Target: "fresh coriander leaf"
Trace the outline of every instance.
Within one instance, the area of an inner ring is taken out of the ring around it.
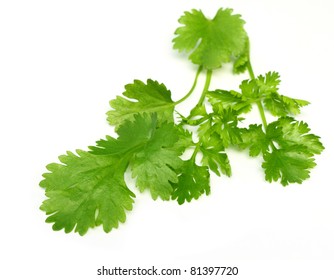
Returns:
[[[197,119],[202,117],[206,117],[207,116],[207,112],[205,107],[202,103],[201,105],[196,105],[191,111],[189,117],[190,119],[194,119],[198,118]]]
[[[208,130],[218,134],[225,148],[229,147],[231,145],[237,145],[242,142],[242,129],[238,127],[238,122],[243,119],[239,118],[239,117],[237,112],[231,109],[222,110],[224,111],[214,112],[214,119],[212,127]]]
[[[297,145],[301,145],[308,149],[306,150],[313,154],[319,154],[323,151],[324,147],[320,141],[320,137],[316,135],[309,133],[310,131],[308,124],[302,121],[299,122],[291,117],[282,117],[272,124],[279,128],[280,128],[282,132],[282,136],[277,140],[278,144],[282,147],[292,146]]]
[[[126,158],[108,155],[94,155],[85,151],[77,150],[77,155],[69,152],[66,155],[59,157],[61,164],[54,163],[47,166],[50,172],[43,175],[45,179],[39,184],[44,188],[48,199],[43,202],[41,209],[49,216],[45,222],[54,223],[53,230],[59,230],[64,229],[67,234],[73,230],[81,235],[85,234],[89,228],[102,225],[105,232],[110,232],[113,228],[117,228],[120,222],[125,222],[126,218],[126,211],[132,209],[133,199],[135,196],[126,186],[123,177],[127,162]]]
[[[213,142],[219,143],[219,147],[227,148],[231,145],[235,145],[239,144],[242,140],[242,130],[238,126],[238,122],[243,119],[238,117],[238,113],[234,110],[230,109],[223,109],[216,107],[212,107],[219,110],[208,115],[207,119],[203,122],[199,124],[198,130],[198,136],[201,142],[210,147]]]
[[[191,110],[190,114],[187,119],[185,123],[191,125],[198,125],[207,120],[208,116],[207,111],[206,113],[206,108],[204,104],[200,104],[202,105],[197,105]]]
[[[250,111],[252,107],[250,103],[247,101],[243,100],[242,94],[239,93],[235,91],[216,90],[214,91],[209,91],[207,94],[208,99],[210,103],[213,107],[215,107],[214,111],[223,111],[224,109],[228,109],[230,108],[235,111],[239,114],[244,113],[246,113]]]
[[[252,157],[258,156],[260,153],[264,153],[268,151],[269,150],[270,142],[271,142],[264,131],[263,130],[262,125],[259,125],[251,124],[248,129],[244,129],[242,133],[242,141],[239,145],[240,147],[245,148],[249,147],[249,155]]]
[[[134,162],[132,166],[132,173],[133,177],[136,177],[136,185],[142,193],[145,189],[149,189],[152,197],[155,201],[159,197],[163,200],[169,200],[172,192],[172,188],[171,183],[177,183],[178,180],[177,175],[175,170],[180,166],[182,162],[175,151],[169,149],[163,148],[159,150],[152,151],[151,149],[147,148],[142,152],[137,154],[135,158]]]
[[[261,153],[263,154],[270,150],[271,146],[283,137],[282,129],[276,125],[275,121],[274,123],[269,124],[265,130],[265,132],[262,125],[252,124],[246,129],[242,129],[242,142],[238,144],[242,149],[249,148],[249,155],[253,157],[257,156]]]
[[[261,94],[262,95],[257,84],[257,80],[255,79],[252,79],[248,80],[243,80],[240,85],[239,88],[241,89],[242,97],[243,100],[251,102],[255,102],[262,98]]]
[[[138,153],[136,153],[131,162],[132,175],[136,180],[136,185],[142,193],[146,189],[150,190],[151,195],[153,199],[157,199],[159,197],[164,200],[169,200],[173,189],[170,183],[177,183],[178,180],[176,171],[182,164],[182,160],[179,158],[180,152],[179,146],[177,144],[179,140],[179,129],[172,123],[163,123],[161,126],[157,127],[151,137]]]
[[[312,157],[312,153],[308,152],[306,148],[300,145],[290,146],[280,149],[276,149],[271,152],[265,153],[263,157],[265,162],[262,165],[265,171],[265,177],[268,182],[277,181],[280,179],[280,182],[284,187],[290,183],[302,183],[305,179],[309,178],[310,169],[316,165]]]
[[[309,104],[309,102],[304,100],[299,99],[295,99],[276,93],[271,93],[271,94],[265,97],[264,102],[266,109],[270,111],[272,115],[277,116],[286,116],[290,114],[295,115],[299,114],[300,112],[300,108]]]
[[[124,121],[117,131],[118,135],[119,135],[117,139],[107,136],[105,141],[102,139],[98,141],[96,146],[89,147],[92,153],[97,154],[104,154],[123,155],[129,152],[133,153],[138,151],[148,143],[155,131],[157,127],[157,114],[152,114],[150,115],[145,113],[141,115],[139,114],[134,115],[132,121],[128,120]]]
[[[242,92],[242,96],[243,96],[245,100],[256,101],[260,100],[273,93],[277,93],[278,89],[278,86],[280,82],[279,78],[279,74],[276,72],[269,72],[264,76],[261,75],[254,79],[246,80],[242,81],[240,88]]]
[[[133,120],[134,116],[139,113],[158,113],[158,118],[161,122],[165,121],[172,122],[173,118],[174,103],[171,98],[171,93],[164,84],[160,84],[156,81],[148,79],[146,85],[143,81],[136,80],[131,84],[126,85],[123,94],[124,97],[118,96],[114,99],[110,101],[110,106],[113,108],[107,114],[109,123],[116,126],[116,130],[125,120]]]
[[[210,184],[209,186],[210,175],[206,166],[198,166],[192,159],[185,161],[180,169],[180,174],[178,178],[178,182],[172,184],[173,188],[172,199],[177,200],[179,204],[183,204],[185,201],[189,202],[193,199],[197,199],[203,194],[209,195],[210,191]]]
[[[269,72],[264,75],[266,76],[261,75],[257,77],[256,83],[259,88],[259,90],[263,96],[273,93],[275,93],[278,91],[278,87],[281,81],[280,78],[279,73],[275,72]]]
[[[286,116],[290,114],[295,115],[300,114],[300,108],[309,104],[309,102],[304,100],[291,98],[278,93],[280,81],[280,75],[276,72],[268,72],[264,76],[260,75],[255,79],[245,80],[241,83],[240,87],[244,101],[253,102],[264,102],[266,109],[270,111],[272,115],[277,116]]]
[[[266,109],[274,116],[285,116],[289,114],[288,108],[287,107],[285,103],[282,99],[280,95],[276,93],[274,93],[269,96],[267,96],[264,100],[264,104]]]
[[[248,36],[245,42],[244,48],[240,55],[235,60],[233,64],[233,72],[236,74],[244,73],[247,69],[248,63],[249,63],[250,49],[249,43],[249,39]]]
[[[279,139],[282,139],[283,137],[283,135],[282,128],[278,126],[276,122],[271,122],[273,123],[269,123],[266,129],[266,138],[270,141],[274,143],[278,143]]]
[[[225,148],[222,140],[220,135],[212,128],[213,120],[214,119],[210,118],[205,122],[204,122],[199,126],[198,131],[199,143],[200,143],[199,147],[202,154],[202,164],[209,167],[215,174],[219,176],[222,174],[229,176],[231,176],[231,167],[226,153],[224,152]]]
[[[313,156],[320,153],[324,149],[320,141],[318,136],[309,133],[310,130],[307,124],[303,122],[299,122],[290,117],[282,117],[274,122],[269,124],[267,128],[267,139],[271,139],[270,143],[271,149],[263,153],[264,162],[262,166],[265,170],[266,178],[269,182],[281,180],[281,184],[285,186],[291,183],[300,183],[309,177],[310,169],[316,165]]]
[[[142,193],[145,189],[149,189],[153,198],[156,199],[160,197],[164,200],[168,200],[172,192],[171,182],[177,183],[177,175],[175,170],[183,163],[179,157],[184,150],[189,142],[188,134],[177,127],[172,123],[163,123],[159,126],[156,114],[136,114],[133,121],[125,121],[119,128],[117,132],[119,136],[116,140],[110,137],[105,140],[101,140],[97,142],[97,147],[90,147],[93,154],[119,154],[124,156],[131,153],[130,164],[132,172],[132,176],[136,178],[136,185]]]
[[[202,144],[200,147],[200,151],[202,152],[202,164],[209,167],[209,169],[213,171],[217,176],[224,174],[231,177],[231,168],[229,160],[224,147],[219,136],[215,134],[216,137],[210,137],[210,139],[201,138],[200,140]]]
[[[212,128],[213,124],[213,119],[211,115],[210,117],[199,125],[197,131],[197,135],[200,140],[200,142],[208,142],[212,140],[210,139],[217,138],[220,140],[220,137],[218,133]]]
[[[180,154],[182,154],[186,149],[195,145],[192,138],[192,133],[185,129],[180,125],[177,125],[176,128],[178,131],[178,141],[173,145],[173,149],[179,153]]]
[[[201,10],[192,10],[191,12],[187,12],[179,19],[179,23],[183,25],[175,30],[176,37],[173,40],[174,44],[174,48],[180,51],[184,51],[190,53],[189,58],[195,64],[201,65],[207,69],[213,69],[221,67],[222,63],[230,62],[232,57],[237,57],[243,54],[247,38],[247,35],[243,27],[245,22],[241,19],[240,15],[233,15],[231,9],[219,9],[214,18],[210,19],[206,18]]]

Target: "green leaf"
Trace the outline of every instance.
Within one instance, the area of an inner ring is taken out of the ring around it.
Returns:
[[[280,128],[277,124],[277,122],[271,122],[273,123],[269,123],[266,129],[266,137],[267,139],[276,143],[281,139],[283,139],[283,133],[281,127]]]
[[[245,42],[244,48],[241,54],[237,58],[234,62],[233,67],[233,72],[236,74],[244,73],[247,69],[250,58],[250,52],[249,39],[248,36]]]
[[[178,182],[173,184],[173,188],[172,199],[177,200],[179,204],[183,204],[185,201],[189,202],[193,199],[197,199],[203,194],[209,195],[210,191],[210,187],[209,183],[210,175],[207,167],[203,166],[199,166],[195,164],[196,163],[192,160],[185,161],[180,169],[180,174],[178,178]]]
[[[202,164],[209,167],[209,169],[213,171],[217,176],[224,174],[228,176],[231,176],[231,168],[229,160],[227,155],[224,151],[225,149],[221,142],[221,139],[218,137],[212,137],[209,139],[205,139],[201,138],[202,145],[200,147],[200,152],[201,150],[203,156],[202,159]]]
[[[207,120],[208,116],[207,111],[206,113],[206,108],[204,104],[200,104],[202,105],[196,105],[191,111],[189,115],[183,122],[185,124],[196,126]]]
[[[260,75],[255,79],[251,79],[242,81],[240,88],[241,89],[244,100],[248,100],[254,102],[260,100],[273,93],[277,93],[278,89],[278,86],[280,82],[279,78],[279,74],[276,72],[269,72],[264,76]]]
[[[264,77],[263,75],[258,76],[257,81],[257,85],[259,88],[259,90],[263,96],[266,95],[273,93],[275,93],[278,91],[278,87],[281,81],[280,82],[280,78],[279,73],[275,72],[267,72]]]
[[[253,157],[257,156],[261,153],[265,153],[269,150],[270,142],[271,141],[267,136],[263,130],[261,125],[259,125],[251,124],[248,129],[243,130],[242,135],[242,142],[238,145],[242,148],[249,148],[249,155]]]
[[[207,69],[213,69],[221,67],[222,63],[230,62],[232,57],[237,57],[243,53],[244,51],[247,38],[247,35],[243,27],[244,22],[239,15],[233,15],[231,9],[219,9],[214,18],[210,19],[206,18],[201,10],[192,10],[191,12],[187,12],[179,19],[179,23],[183,25],[175,30],[176,37],[173,40],[174,44],[174,48],[180,51],[184,51],[190,53],[189,58],[194,64],[202,65]]]
[[[235,111],[239,114],[244,113],[246,113],[250,111],[252,107],[250,103],[242,98],[242,94],[239,93],[235,91],[229,91],[221,90],[217,89],[219,90],[211,91],[207,92],[207,96],[209,100],[209,101],[214,108],[215,111],[222,111],[225,109],[231,109]]]
[[[160,84],[156,81],[148,79],[146,84],[139,80],[135,80],[134,83],[126,85],[123,94],[124,97],[118,96],[109,102],[113,110],[107,111],[108,121],[111,125],[115,125],[117,129],[124,121],[128,120],[132,121],[137,113],[157,113],[159,121],[163,122],[164,121],[173,122],[173,117],[174,103],[171,98],[171,92],[166,88],[164,84]]]
[[[263,153],[264,162],[262,166],[265,170],[266,178],[269,182],[281,180],[281,183],[285,186],[291,183],[300,183],[309,177],[310,169],[316,165],[313,156],[320,153],[324,148],[318,136],[309,133],[310,129],[306,123],[297,121],[290,117],[282,117],[276,121],[269,124],[264,132],[261,125],[250,125],[248,129],[244,129],[242,135],[243,142],[238,145],[242,148],[249,148],[250,156],[256,156]]]
[[[231,109],[227,109],[220,112],[215,112],[214,117],[214,121],[212,126],[209,130],[218,134],[219,135],[223,145],[226,148],[232,145],[237,145],[242,142],[242,129],[238,127],[238,123],[240,119],[237,112]]]
[[[178,140],[173,146],[173,148],[176,152],[177,150],[179,154],[181,154],[188,148],[195,145],[194,144],[192,137],[192,133],[182,127],[182,125],[177,125],[176,128],[178,131]]]
[[[278,93],[278,87],[280,83],[280,75],[276,72],[268,72],[264,76],[260,75],[255,79],[246,80],[242,81],[240,87],[242,94],[242,100],[249,103],[260,102],[264,102],[266,109],[270,111],[272,115],[277,116],[286,116],[290,114],[295,115],[300,114],[300,108],[309,104],[309,102],[304,100],[291,98]]]
[[[135,115],[133,121],[125,121],[119,128],[117,132],[119,136],[116,140],[110,137],[105,140],[101,140],[97,142],[97,147],[90,147],[93,154],[101,154],[122,155],[131,154],[130,163],[133,178],[136,178],[136,185],[142,193],[146,189],[150,190],[151,194],[154,199],[160,197],[164,200],[169,200],[172,192],[171,182],[177,182],[177,174],[175,170],[183,163],[179,156],[190,143],[189,135],[180,128],[171,123],[163,122],[159,127],[156,113],[149,115],[144,113]]]
[[[282,147],[292,146],[297,145],[301,145],[305,147],[307,151],[313,154],[320,154],[324,149],[324,147],[320,141],[320,137],[316,135],[309,133],[310,131],[308,124],[302,121],[299,122],[291,117],[283,117],[273,124],[281,129],[282,133],[282,137],[278,141],[279,145]]]
[[[310,170],[316,165],[313,157],[316,154],[320,154],[324,148],[317,135],[309,134],[310,130],[307,124],[303,122],[299,122],[290,117],[282,117],[276,121],[269,124],[267,128],[267,137],[270,141],[271,149],[266,151],[263,156],[264,160],[263,167],[265,170],[266,178],[269,182],[281,180],[281,184],[285,186],[291,183],[300,183],[309,177]]]
[[[201,124],[198,130],[199,143],[200,143],[199,147],[202,154],[202,164],[209,167],[217,176],[224,174],[231,177],[231,167],[226,153],[224,152],[225,148],[220,136],[212,127],[212,119],[209,119],[208,121]]]
[[[142,193],[145,189],[149,190],[153,199],[157,199],[159,197],[164,200],[169,200],[173,189],[170,183],[177,183],[177,174],[175,170],[182,165],[182,160],[179,158],[180,152],[179,146],[177,145],[179,138],[179,131],[177,127],[175,127],[173,123],[163,123],[161,126],[156,128],[150,138],[142,149],[136,153],[131,162],[132,175],[136,180],[136,185]]]
[[[272,115],[277,116],[286,116],[290,114],[292,115],[296,115],[300,113],[300,108],[309,104],[309,102],[304,100],[291,98],[277,93],[271,93],[271,94],[265,97],[264,102],[266,109],[270,111]]]
[[[257,84],[257,80],[255,79],[251,79],[249,80],[243,80],[240,85],[239,88],[241,89],[242,97],[243,100],[251,102],[255,102],[259,99],[261,98],[261,93]]]
[[[119,128],[117,132],[119,136],[115,139],[109,136],[106,136],[106,140],[102,139],[98,141],[96,146],[89,147],[92,153],[96,154],[123,155],[128,152],[135,152],[139,150],[149,141],[157,127],[157,114],[152,114],[150,115],[145,113],[141,115],[139,114],[133,115],[133,121],[127,120],[119,126]]]
[[[65,155],[59,157],[61,164],[55,163],[48,165],[47,168],[51,173],[44,174],[44,180],[39,184],[45,189],[48,199],[43,202],[41,208],[49,216],[45,222],[54,223],[53,230],[59,230],[64,229],[67,234],[73,230],[83,236],[92,227],[103,225],[104,232],[110,232],[113,228],[117,228],[120,222],[125,222],[126,218],[126,210],[131,210],[132,208],[134,194],[127,188],[123,179],[125,169],[127,164],[126,159],[113,156],[94,155],[85,151],[77,150],[77,155],[69,152]]]
[[[273,150],[272,153],[268,152],[264,154],[264,162],[262,165],[265,171],[265,177],[268,182],[277,181],[280,179],[280,182],[284,187],[290,183],[302,183],[305,179],[309,178],[310,169],[316,165],[313,158],[311,153],[309,153],[305,147],[296,145],[297,146],[290,146],[285,148]]]
[[[184,139],[188,135],[173,124],[164,122],[158,127],[157,114],[137,114],[132,121],[127,120],[118,128],[118,139],[107,136],[106,140],[99,140],[96,147],[90,147],[90,153],[78,150],[76,155],[72,153],[60,157],[61,164],[48,164],[48,170],[52,172],[44,174],[45,179],[41,182],[41,186],[45,188],[48,199],[44,201],[41,208],[49,215],[47,222],[54,223],[54,230],[65,229],[65,232],[75,231],[82,235],[86,233],[88,229],[102,224],[104,229],[107,233],[113,228],[117,228],[119,222],[125,222],[125,210],[131,210],[134,195],[126,186],[124,180],[124,173],[130,162],[134,177],[137,177],[137,185],[141,191],[148,188],[151,192],[153,198],[169,199],[173,190],[171,183],[176,183],[178,179],[177,169],[183,164],[179,156],[184,149],[179,141],[180,134]],[[186,146],[186,139],[181,141]]]

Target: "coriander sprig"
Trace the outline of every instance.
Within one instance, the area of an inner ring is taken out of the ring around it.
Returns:
[[[125,86],[125,91],[110,102],[111,109],[107,113],[107,120],[117,133],[117,137],[108,136],[98,141],[86,151],[78,150],[74,153],[68,152],[58,158],[60,162],[47,165],[48,173],[44,174],[40,186],[44,188],[47,199],[43,203],[41,208],[48,216],[46,222],[52,223],[54,230],[76,231],[83,236],[89,229],[101,225],[106,233],[125,222],[127,212],[131,210],[136,196],[132,190],[135,186],[128,186],[124,179],[125,172],[131,172],[136,188],[141,192],[148,191],[153,199],[176,200],[180,204],[197,199],[202,195],[211,193],[210,174],[231,176],[232,172],[227,150],[231,146],[248,150],[251,157],[262,156],[263,160],[262,166],[267,182],[278,181],[285,186],[291,183],[301,183],[310,176],[310,171],[315,165],[315,156],[321,153],[324,148],[320,141],[320,137],[310,133],[310,129],[305,122],[294,119],[304,105],[309,105],[307,101],[288,97],[279,93],[280,75],[276,72],[270,72],[256,77],[251,66],[250,53],[250,40],[244,28],[245,21],[230,9],[219,9],[213,19],[207,18],[199,9],[186,12],[178,19],[181,26],[176,29],[173,41],[174,49],[187,53],[191,62],[198,65],[194,81],[188,93],[177,101],[172,101],[172,94],[163,83],[149,79],[145,82],[137,80]],[[248,71],[250,79],[241,81],[238,91],[222,89],[210,90],[211,79],[218,69],[227,63],[233,63],[233,72],[237,74]],[[205,70],[206,79],[199,99],[187,117],[176,111],[177,105],[186,101],[198,85],[198,77]],[[246,129],[240,125],[254,106],[258,108],[261,124],[250,124]],[[278,118],[269,124],[266,117],[268,113]]]

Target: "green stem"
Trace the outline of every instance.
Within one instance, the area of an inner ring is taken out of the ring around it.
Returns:
[[[193,92],[196,87],[198,79],[198,78],[203,68],[203,66],[200,66],[197,71],[194,82],[190,90],[184,97],[177,101],[173,103],[174,105],[174,106],[181,103],[187,99]]]
[[[267,121],[265,115],[264,108],[261,101],[260,100],[256,102],[258,109],[260,113],[261,118],[265,131],[267,128]],[[251,78],[251,79],[255,79],[255,77],[253,69],[249,58],[247,65],[247,69],[249,74]]]
[[[153,112],[157,110],[157,108],[159,108],[159,110],[170,109],[168,108],[174,107],[179,104],[185,101],[193,92],[196,87],[198,79],[199,76],[203,68],[204,67],[200,66],[197,71],[195,78],[195,79],[191,88],[187,94],[179,100],[175,102],[166,104],[161,106],[157,107],[154,107],[146,110],[145,112],[149,112],[153,111]]]
[[[191,161],[195,162],[198,151],[199,153],[200,147],[200,142],[198,142],[195,147],[194,151],[190,159]]]
[[[248,59],[247,68],[248,71],[251,78],[251,79],[255,79],[255,77],[253,69],[251,64],[250,59]]]
[[[201,106],[203,103],[205,99],[205,97],[210,85],[212,74],[212,70],[207,70],[206,77],[206,79],[205,84],[203,89],[202,94],[197,105],[197,106]]]
[[[256,103],[259,110],[262,122],[265,130],[267,129],[267,121],[265,115],[264,109],[262,104],[261,101],[257,101]]]
[[[163,105],[150,108],[146,109],[145,112],[155,112],[158,110],[156,109],[162,110],[166,110],[179,104],[185,101],[193,92],[196,87],[198,79],[199,76],[203,68],[204,67],[200,66],[197,71],[195,78],[195,79],[191,88],[187,94],[179,100],[172,103],[165,104]]]
[[[260,100],[256,102],[257,106],[259,110],[262,122],[264,127],[264,131],[266,131],[268,124],[267,126],[267,121],[265,115],[264,108],[261,101]],[[247,65],[247,69],[251,78],[251,79],[255,79],[255,77],[253,69],[249,58]],[[273,151],[277,149],[272,141],[270,141],[270,145]]]

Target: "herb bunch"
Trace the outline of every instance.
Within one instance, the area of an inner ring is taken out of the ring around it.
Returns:
[[[251,65],[250,52],[250,40],[244,28],[245,21],[230,9],[219,9],[213,19],[208,18],[199,10],[186,11],[179,19],[180,27],[176,29],[173,44],[174,49],[187,54],[192,63],[199,66],[191,89],[184,97],[177,101],[173,101],[171,93],[164,84],[150,79],[144,82],[137,80],[125,86],[125,91],[110,102],[111,109],[107,114],[108,123],[115,128],[118,138],[108,136],[98,141],[86,151],[69,152],[59,157],[60,163],[52,163],[46,166],[49,172],[44,174],[40,186],[44,188],[47,199],[43,202],[41,209],[48,215],[46,222],[53,223],[53,230],[63,230],[67,233],[73,230],[83,236],[90,228],[102,225],[105,232],[109,232],[126,221],[126,213],[132,209],[135,195],[125,183],[124,172],[130,171],[140,192],[149,191],[153,199],[176,200],[180,205],[210,193],[210,172],[220,175],[231,176],[231,167],[226,149],[230,147],[235,147],[241,150],[247,149],[251,157],[263,156],[262,166],[267,182],[278,181],[284,186],[290,183],[301,183],[310,176],[310,170],[316,165],[314,157],[322,152],[324,148],[318,136],[311,134],[307,123],[295,119],[302,107],[308,105],[307,101],[289,97],[279,93],[280,75],[275,71],[256,76]],[[213,73],[227,63],[232,63],[234,74],[248,71],[249,79],[241,82],[238,90],[209,89]],[[205,71],[206,80],[199,100],[187,117],[176,111],[175,107],[186,100],[196,89],[198,76]],[[261,123],[243,127],[240,123],[254,107],[258,109]],[[268,124],[266,117],[267,113],[276,116],[276,120]],[[190,156],[184,157],[190,150]]]

